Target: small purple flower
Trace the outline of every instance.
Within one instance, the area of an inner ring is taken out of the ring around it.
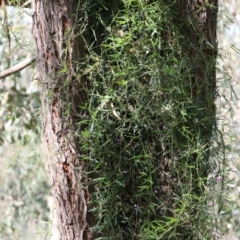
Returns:
[[[36,221],[32,219],[30,222],[30,225],[31,223],[33,230],[34,228],[34,232],[36,229]]]
[[[138,204],[134,204],[134,208],[139,208],[139,205]]]
[[[222,182],[223,178],[222,176],[218,176],[216,179],[217,183],[218,183]]]
[[[158,192],[158,190],[154,190],[154,193],[157,194]]]
[[[208,206],[210,207],[214,207],[214,202],[212,201],[210,202],[209,202]]]
[[[165,130],[169,129],[168,128],[168,127],[164,125],[163,128]]]
[[[127,174],[129,172],[125,170],[121,172],[125,173],[123,174]]]

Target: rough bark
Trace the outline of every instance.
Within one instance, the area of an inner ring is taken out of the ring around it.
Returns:
[[[74,125],[81,117],[79,112],[76,112],[77,106],[81,106],[86,97],[83,93],[84,78],[76,78],[76,70],[73,64],[74,60],[80,60],[83,56],[83,51],[80,37],[76,37],[74,29],[76,16],[81,17],[77,11],[83,1],[53,0],[44,1],[42,0],[32,0],[33,16],[33,33],[36,44],[36,60],[37,70],[41,80],[40,84],[42,88],[41,96],[42,102],[42,118],[43,140],[45,144],[51,181],[52,193],[54,197],[58,216],[61,235],[61,239],[72,240],[87,240],[92,238],[87,221],[89,196],[88,192],[86,179],[83,175],[84,165],[76,145],[76,140],[74,136]]]

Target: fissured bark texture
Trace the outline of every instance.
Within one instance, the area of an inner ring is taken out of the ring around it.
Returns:
[[[55,0],[32,0],[33,16],[33,33],[36,44],[36,62],[42,91],[41,95],[42,103],[42,118],[43,140],[45,144],[52,187],[52,193],[55,199],[55,203],[59,222],[59,227],[61,234],[61,240],[88,240],[92,238],[87,221],[89,196],[88,192],[86,179],[83,175],[84,166],[79,152],[76,146],[76,140],[74,136],[74,124],[81,118],[80,113],[76,110],[87,99],[83,89],[85,84],[83,77],[77,77],[76,69],[74,66],[74,60],[81,60],[83,54],[82,41],[75,30],[76,22],[81,16],[81,12],[78,10],[83,1]]]

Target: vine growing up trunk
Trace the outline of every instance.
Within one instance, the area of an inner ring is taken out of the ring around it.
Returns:
[[[43,140],[45,144],[48,160],[48,165],[51,179],[52,189],[59,221],[59,228],[61,232],[61,239],[66,239],[83,240],[92,239],[87,220],[88,214],[88,207],[89,197],[86,179],[83,174],[84,167],[82,159],[76,145],[76,138],[74,134],[74,124],[81,119],[81,113],[80,108],[86,99],[84,77],[78,76],[79,72],[74,64],[77,61],[81,61],[84,53],[82,39],[78,35],[76,23],[81,19],[84,24],[83,12],[78,11],[83,1],[53,0],[32,0],[33,16],[33,33],[36,44],[36,63],[38,72],[40,79],[42,106],[42,118]]]
[[[216,37],[217,0],[155,0],[137,1],[133,0],[99,1],[33,0],[33,32],[37,49],[37,68],[40,76],[42,91],[43,137],[47,151],[49,168],[59,221],[62,239],[93,239],[90,229],[95,221],[93,232],[101,239],[211,239],[213,232],[212,219],[207,208],[208,199],[206,189],[210,189],[210,177],[216,174],[209,156],[213,146],[214,136],[218,142],[215,114],[216,83],[215,70],[217,50]],[[91,205],[94,218],[89,215],[90,199],[88,189],[89,180],[94,191],[91,197]],[[86,93],[87,85],[86,75],[91,83],[91,90]],[[91,172],[87,181],[84,161]],[[84,114],[83,109],[87,106],[88,114]],[[81,149],[90,153],[80,152],[77,143]],[[83,32],[89,41],[83,38]],[[76,126],[80,126],[75,133]]]
[[[214,141],[219,141],[217,136],[215,103],[216,93],[216,63],[217,49],[216,40],[217,0],[188,0],[182,1],[160,0],[138,1],[116,1],[118,9],[116,16],[110,19],[115,10],[111,1],[99,1],[92,4],[92,12],[96,11],[96,23],[93,27],[95,34],[100,27],[104,30],[100,35],[103,39],[99,52],[92,49],[87,66],[92,86],[90,107],[91,111],[89,128],[82,135],[89,144],[90,141],[91,155],[88,163],[95,172],[93,183],[96,191],[92,196],[96,226],[94,230],[101,239],[188,239],[212,239],[214,226],[213,215],[209,214],[207,189],[212,188],[210,178],[222,170],[213,167],[215,162],[209,157],[214,148]]]

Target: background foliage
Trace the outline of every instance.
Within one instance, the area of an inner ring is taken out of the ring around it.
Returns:
[[[27,68],[20,72],[0,80],[0,162],[1,166],[0,175],[0,238],[4,240],[27,239],[43,239],[43,235],[36,235],[37,232],[44,230],[44,233],[48,229],[49,213],[47,202],[49,191],[46,168],[43,159],[39,127],[39,108],[40,106],[39,95],[36,91],[36,86],[32,85],[32,80],[35,78],[33,68]],[[0,67],[1,71],[21,61],[33,52],[33,45],[31,37],[31,18],[29,9],[19,8],[7,7],[8,17],[8,24],[10,35],[8,36],[5,25],[1,25],[1,32],[0,42],[1,58]],[[3,23],[3,13],[1,8],[0,17]]]
[[[228,0],[226,1],[220,1],[220,12],[218,26],[218,33],[219,47],[221,50],[221,57],[219,57],[219,62],[221,63],[222,69],[221,74],[219,73],[220,82],[221,84],[219,92],[221,96],[217,104],[219,107],[220,122],[224,130],[224,136],[230,150],[228,157],[230,166],[229,177],[229,181],[227,185],[227,191],[225,195],[226,207],[222,213],[222,227],[224,234],[223,239],[236,240],[240,239],[239,222],[240,213],[239,208],[240,205],[239,198],[240,191],[239,186],[239,129],[239,90],[240,92],[239,83],[240,72],[239,69],[240,30],[239,28],[240,16],[237,10],[240,5],[237,1]]]

